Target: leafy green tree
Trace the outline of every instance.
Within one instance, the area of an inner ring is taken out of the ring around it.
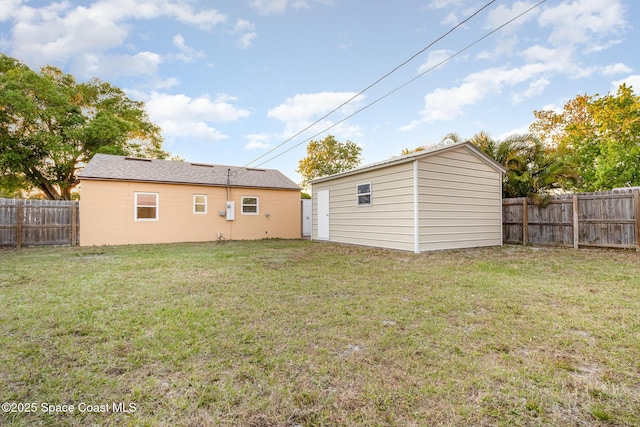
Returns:
[[[537,203],[544,203],[549,200],[550,192],[555,189],[562,188],[574,181],[573,168],[565,164],[554,149],[548,147],[538,138],[532,134],[518,134],[510,136],[501,141],[493,140],[486,132],[481,132],[471,137],[470,142],[505,167],[507,171],[503,180],[503,197],[532,197]]]
[[[13,175],[0,175],[0,198],[24,198],[26,195],[23,189],[29,186],[17,176]]]
[[[301,186],[306,187],[309,182],[314,179],[350,170],[358,166],[361,162],[361,147],[350,141],[343,143],[335,139],[333,135],[329,135],[323,140],[319,141],[311,140],[307,147],[307,156],[299,161],[299,165],[297,172],[301,174],[302,178]]]
[[[16,59],[0,54],[0,176],[4,177],[2,182],[23,182],[31,188],[38,188],[50,199],[71,199],[71,192],[79,183],[77,176],[79,169],[97,153],[102,153],[160,158],[166,158],[170,154],[163,150],[159,127],[150,122],[142,102],[131,101],[122,90],[98,79],[93,79],[85,83],[78,83],[74,77],[50,66],[43,67],[38,74]]]
[[[544,139],[552,143],[566,163],[574,165],[575,171],[580,178],[576,185],[577,189],[583,191],[597,191],[619,187],[640,185],[640,97],[634,95],[632,88],[623,84],[618,89],[615,95],[595,96],[580,95],[566,104],[562,112],[540,111],[533,112],[537,120],[530,128]]]

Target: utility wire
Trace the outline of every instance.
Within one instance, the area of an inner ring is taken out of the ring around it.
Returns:
[[[355,99],[363,94],[371,88],[423,53],[457,29],[473,18],[497,0],[492,0],[486,4],[471,15],[453,27],[448,31],[433,41],[428,45],[397,66],[387,73],[347,100],[306,127],[284,141],[245,165],[246,167],[266,156],[311,128]]]
[[[320,135],[349,119],[372,106],[413,82],[424,75],[445,63],[469,49],[495,33],[511,23],[522,17],[541,5],[547,1],[543,0],[486,34],[480,38],[469,44],[460,50],[419,74],[413,78],[389,92],[330,126],[284,151],[255,166],[258,167],[267,163]]]

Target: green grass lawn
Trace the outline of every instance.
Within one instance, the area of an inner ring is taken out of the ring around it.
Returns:
[[[0,401],[15,403],[9,412],[0,412],[0,425],[35,426],[131,425],[136,426],[380,426],[471,425],[640,426],[640,257],[632,251],[579,250],[509,246],[495,248],[415,254],[304,241],[268,241],[91,248],[32,248],[0,251]],[[54,405],[75,405],[72,410]]]

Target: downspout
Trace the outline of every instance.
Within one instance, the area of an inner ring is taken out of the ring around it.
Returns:
[[[504,235],[503,216],[503,212],[504,214],[503,207],[503,173],[499,171],[500,190],[499,194],[500,204],[500,235],[501,245],[499,246],[504,246],[504,240],[503,233]]]
[[[420,249],[419,216],[419,201],[418,192],[419,188],[418,181],[418,160],[414,160],[413,165],[413,185],[414,219],[414,253],[420,253]]]

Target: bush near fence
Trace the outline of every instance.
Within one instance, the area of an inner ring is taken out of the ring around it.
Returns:
[[[38,245],[78,245],[80,233],[79,214],[79,202],[75,201],[0,199],[0,246],[12,246],[16,247]]]
[[[570,246],[576,247],[638,248],[640,244],[640,196],[638,188],[626,188],[602,192],[556,195],[551,197],[551,201],[547,206],[535,205],[531,199],[523,198],[503,199],[503,243]]]

